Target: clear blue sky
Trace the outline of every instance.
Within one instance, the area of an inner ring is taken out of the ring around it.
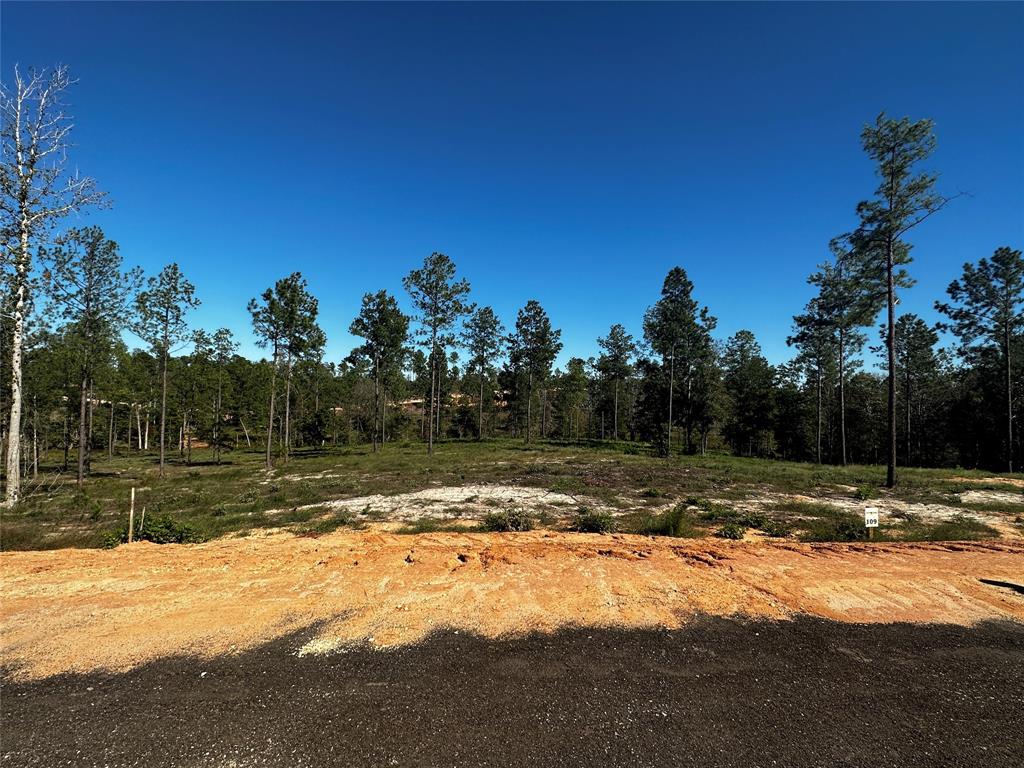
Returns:
[[[784,337],[810,293],[804,278],[827,254],[828,239],[854,225],[854,205],[874,189],[873,169],[859,148],[858,131],[879,112],[935,119],[940,145],[932,162],[945,192],[971,192],[913,234],[916,286],[902,305],[933,320],[931,306],[965,261],[988,255],[998,246],[1024,247],[1024,4],[702,4],[602,5],[113,4],[2,3],[2,74],[7,80],[14,65],[68,64],[80,81],[73,95],[78,165],[112,195],[113,209],[90,216],[121,244],[125,259],[152,271],[175,259],[196,285],[204,306],[192,316],[200,327],[230,326],[254,354],[246,301],[285,273],[302,270],[320,300],[330,359],[339,360],[353,344],[346,331],[363,292],[386,287],[408,307],[400,279],[434,249],[449,254],[472,284],[474,300],[493,305],[508,325],[527,298],[539,299],[563,333],[567,354],[590,356],[611,323],[622,322],[635,334],[669,267],[682,264],[696,284],[696,295],[719,319],[719,337],[751,328],[774,363],[789,357]]]

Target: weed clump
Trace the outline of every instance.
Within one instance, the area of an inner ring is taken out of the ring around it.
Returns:
[[[450,520],[428,517],[421,517],[410,521],[401,527],[395,530],[397,534],[410,535],[448,531],[452,531],[465,530],[459,524],[457,520]]]
[[[531,530],[535,527],[535,520],[527,511],[520,509],[507,509],[486,514],[482,522],[482,526],[486,531],[497,532],[523,532]]]
[[[878,497],[878,489],[871,485],[862,485],[855,490],[853,494],[854,498],[864,501],[876,498]]]
[[[686,504],[680,504],[655,516],[649,517],[638,526],[638,532],[647,535],[687,538],[701,537],[704,533],[697,526],[695,517],[689,510]]]
[[[609,513],[591,510],[582,506],[573,517],[570,529],[576,532],[601,534],[615,532],[615,521]]]
[[[177,521],[169,515],[152,516],[144,520],[142,526],[137,528],[133,536],[134,540],[149,541],[158,544],[171,544],[196,543],[206,540],[204,536],[191,526]],[[106,534],[103,541],[105,547],[111,548],[128,541],[128,526],[126,524],[119,529]]]
[[[792,526],[785,522],[768,519],[764,525],[758,527],[766,536],[780,538],[788,537],[792,531]]]
[[[746,527],[736,522],[727,522],[715,532],[715,536],[720,538],[732,540],[742,540],[746,531]]]
[[[800,522],[800,526],[803,530],[800,537],[803,541],[813,542],[858,541],[867,539],[867,530],[864,525],[864,519],[852,513],[831,510],[822,516]]]
[[[347,511],[342,511],[320,520],[305,528],[302,532],[307,535],[320,535],[332,532],[338,528],[346,525],[351,522],[351,516]]]

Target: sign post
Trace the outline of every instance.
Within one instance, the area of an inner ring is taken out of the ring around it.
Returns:
[[[873,529],[879,527],[879,510],[875,507],[865,507],[864,514],[865,526],[867,530],[867,535],[868,539],[871,539],[873,535]]]
[[[131,489],[131,495],[129,517],[129,521],[127,539],[127,543],[131,544],[133,540],[134,519],[135,499],[135,489],[134,485]]]

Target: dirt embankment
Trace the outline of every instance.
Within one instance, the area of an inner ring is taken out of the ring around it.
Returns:
[[[239,651],[309,626],[318,628],[300,653],[328,652],[360,643],[383,647],[416,642],[438,628],[449,628],[494,637],[572,626],[678,627],[695,614],[781,618],[802,614],[854,622],[944,622],[967,624],[990,618],[1024,618],[1024,595],[979,580],[1020,583],[1024,578],[1024,543],[1006,541],[929,544],[811,544],[688,541],[620,535],[436,533],[416,536],[339,532],[314,539],[281,534],[220,540],[196,546],[131,545],[111,551],[73,550],[0,554],[4,596],[0,610],[0,663],[9,673],[29,679],[63,672],[131,668],[151,659],[182,653],[210,656]]]

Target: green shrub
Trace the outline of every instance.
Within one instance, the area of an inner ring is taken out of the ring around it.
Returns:
[[[596,533],[601,534],[614,532],[616,527],[614,518],[609,513],[591,510],[582,506],[574,515],[570,527],[574,531],[584,533]]]
[[[803,530],[800,539],[812,542],[857,541],[867,539],[867,532],[863,517],[850,513],[839,511],[833,511],[824,516],[798,523]]]
[[[535,525],[535,520],[527,511],[520,509],[507,509],[486,514],[482,522],[482,526],[485,530],[495,532],[525,532],[533,529]]]
[[[197,531],[186,523],[180,523],[168,515],[151,515],[145,519],[143,525],[134,532],[134,540],[147,541],[159,544],[182,543],[197,543],[203,541],[204,537]],[[127,524],[117,530],[109,532],[104,536],[104,546],[113,547],[128,541],[128,528]]]
[[[330,516],[317,521],[306,527],[302,532],[307,535],[319,535],[329,533],[351,522],[351,515],[346,511],[339,511]]]
[[[765,514],[757,512],[749,512],[738,516],[735,522],[744,527],[764,530],[771,522]]]
[[[248,488],[237,497],[239,502],[244,503],[252,503],[258,501],[261,496],[260,488],[253,486]]]
[[[764,534],[771,537],[787,537],[792,531],[792,525],[781,521],[777,521],[769,519],[765,525],[758,527]]]
[[[685,504],[680,504],[655,516],[649,517],[638,526],[638,534],[689,538],[702,536],[703,532],[696,526],[696,520]]]
[[[864,501],[877,498],[879,494],[876,487],[869,485],[862,485],[855,490],[853,494],[854,498]]]
[[[715,532],[715,536],[720,538],[734,540],[742,540],[746,531],[746,527],[736,522],[727,522]]]
[[[733,509],[713,502],[707,499],[693,497],[689,497],[686,502],[690,506],[697,507],[700,511],[698,515],[701,520],[711,522],[738,521],[742,514]]]

